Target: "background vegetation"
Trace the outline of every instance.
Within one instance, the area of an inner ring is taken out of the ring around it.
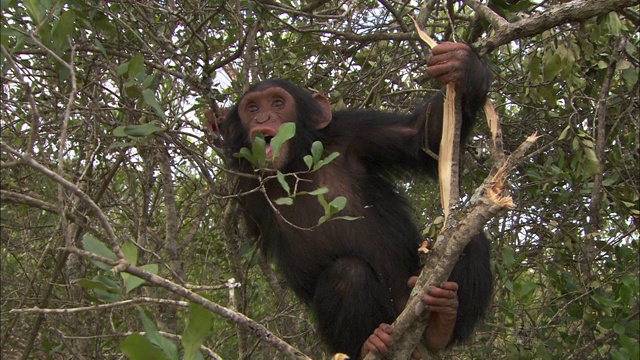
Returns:
[[[634,0],[488,0],[489,7],[478,7],[479,1],[331,0],[239,1],[108,1],[2,0],[1,56],[2,60],[1,155],[1,358],[75,359],[148,358],[196,358],[198,345],[206,358],[280,358],[284,356],[236,317],[216,315],[186,302],[181,293],[112,269],[75,249],[113,258],[124,256],[129,262],[190,289],[224,307],[243,314],[313,358],[327,357],[305,309],[291,294],[246,235],[229,195],[231,182],[211,138],[202,132],[203,110],[231,104],[254,81],[270,77],[283,78],[329,95],[335,109],[346,107],[408,111],[439,88],[425,76],[425,50],[413,30],[409,15],[417,16],[437,41],[452,40],[473,43],[492,69],[494,78],[490,95],[501,117],[506,149],[513,149],[534,131],[541,135],[534,152],[519,167],[510,186],[517,208],[489,224],[496,284],[492,312],[469,344],[449,350],[450,358],[527,359],[639,359],[638,244],[640,223],[638,53],[640,14]],[[481,121],[469,146],[462,178],[464,193],[470,193],[484,178],[490,163],[486,125]],[[417,210],[416,219],[432,234],[439,215],[437,186],[433,180],[413,178],[405,186]],[[529,27],[507,28],[531,19],[541,20]]]

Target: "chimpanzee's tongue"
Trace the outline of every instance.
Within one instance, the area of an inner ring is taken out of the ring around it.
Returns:
[[[271,146],[270,144],[266,144],[266,148],[265,149],[266,153],[266,157],[269,158],[272,156],[272,151]]]

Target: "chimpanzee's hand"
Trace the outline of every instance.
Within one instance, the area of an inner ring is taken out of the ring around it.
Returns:
[[[367,339],[363,345],[360,354],[360,358],[364,358],[369,352],[372,352],[384,355],[388,352],[389,348],[394,342],[394,338],[392,336],[393,328],[390,324],[381,323]]]
[[[221,146],[222,144],[220,140],[220,128],[229,110],[225,108],[222,109],[220,109],[220,116],[216,117],[214,111],[210,109],[205,110],[205,120],[203,124],[205,128],[205,138],[216,146]]]
[[[370,352],[377,353],[381,355],[386,355],[394,342],[394,339],[392,335],[394,327],[388,324],[382,323],[374,331],[365,342],[362,347],[359,358],[362,359]],[[412,353],[412,359],[422,359],[420,352],[416,347]]]
[[[482,68],[483,66],[478,57],[467,45],[463,43],[443,42],[432,49],[432,55],[428,62],[428,66],[426,71],[428,76],[434,78],[443,85],[445,85],[450,82],[460,82],[471,72]]]
[[[420,298],[426,309],[431,312],[429,322],[423,335],[424,340],[427,347],[434,350],[441,349],[447,346],[451,340],[457,317],[458,301],[457,294],[458,284],[454,282],[443,282],[440,286],[430,285],[426,293],[421,294]],[[410,288],[414,287],[418,278],[414,276],[409,279],[408,284]]]

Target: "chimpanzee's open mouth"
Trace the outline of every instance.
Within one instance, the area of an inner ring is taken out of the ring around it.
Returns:
[[[270,143],[275,136],[276,135],[273,129],[269,128],[255,128],[251,133],[251,139],[262,138],[265,142],[266,146],[265,147],[265,156],[269,159],[273,156],[271,145]]]
[[[264,127],[265,128],[260,127],[253,129],[253,130],[250,135],[250,139],[253,141],[256,137],[259,137],[265,140],[265,141],[268,145],[270,142],[276,134],[274,130],[270,128]]]

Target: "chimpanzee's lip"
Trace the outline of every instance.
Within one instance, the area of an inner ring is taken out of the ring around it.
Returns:
[[[253,140],[257,134],[257,133],[261,133],[263,137],[267,143],[267,145],[276,134],[275,130],[269,127],[257,127],[251,130],[250,137],[251,141],[254,141]]]

